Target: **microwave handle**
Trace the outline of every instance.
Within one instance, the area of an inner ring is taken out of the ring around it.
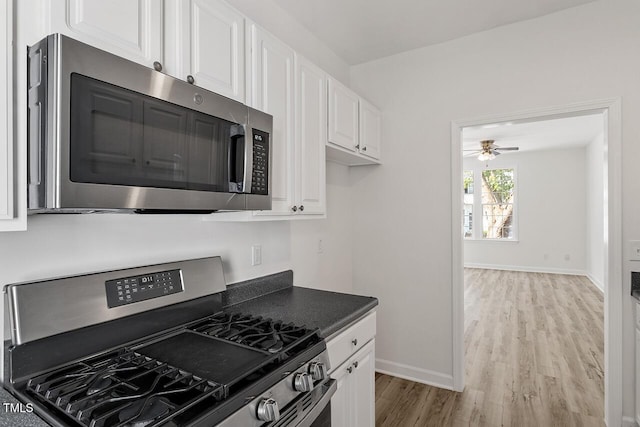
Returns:
[[[251,193],[251,184],[253,165],[253,143],[251,135],[247,135],[246,130],[244,125],[234,125],[231,130],[231,138],[229,150],[229,164],[230,178],[229,176],[230,186],[229,191],[240,193]],[[239,159],[241,168],[237,168]]]

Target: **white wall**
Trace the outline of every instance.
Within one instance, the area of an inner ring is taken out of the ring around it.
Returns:
[[[599,134],[586,148],[586,200],[587,230],[586,237],[587,241],[586,268],[587,275],[594,284],[604,291],[604,260],[605,256],[604,237],[604,214],[605,200],[603,184],[604,182],[604,143],[603,134]]]
[[[384,166],[352,170],[354,234],[354,288],[380,297],[376,355],[417,378],[450,380],[452,373],[452,284],[451,245],[452,225],[451,198],[451,121],[476,119],[485,116],[620,96],[622,100],[623,189],[622,200],[623,215],[622,234],[625,239],[640,239],[640,180],[636,179],[640,150],[637,137],[640,133],[640,38],[640,2],[633,0],[602,0],[534,19],[353,67],[351,85],[383,110]],[[633,415],[633,311],[631,298],[624,299],[624,381],[624,415]],[[629,295],[631,262],[621,261],[623,268],[623,293]]]
[[[327,219],[321,220],[282,221],[247,223],[227,223],[203,221],[199,215],[137,215],[133,214],[37,215],[28,218],[28,231],[0,233],[0,286],[12,283],[206,256],[219,255],[223,257],[226,280],[230,283],[292,268],[296,285],[347,292],[352,291],[351,253],[351,202],[348,186],[348,168],[339,165],[327,164]],[[250,16],[268,30],[274,32],[285,42],[296,48],[302,43],[312,43],[312,49],[304,52],[308,59],[348,80],[348,66],[335,55],[330,55],[309,32],[287,16],[281,16],[277,23],[270,20],[273,10],[265,6],[252,8]],[[261,266],[250,266],[252,244],[262,244],[263,262]],[[323,240],[324,252],[318,255],[318,238]],[[0,304],[0,319],[5,319],[3,312],[4,304]],[[288,27],[285,32],[280,26]]]
[[[322,68],[328,73],[349,86],[350,69],[347,64],[322,42],[273,0],[227,0],[231,5],[252,19],[259,25],[266,29],[295,50]]]
[[[464,170],[483,170],[488,163],[488,168],[514,168],[516,176],[515,202],[517,230],[517,241],[464,240],[464,266],[576,274],[585,274],[586,264],[586,222],[585,147],[579,148],[511,153],[504,154],[489,162],[481,162],[474,158],[464,158]],[[482,227],[480,211],[474,217],[476,226]],[[480,198],[481,187],[478,182],[476,186]]]

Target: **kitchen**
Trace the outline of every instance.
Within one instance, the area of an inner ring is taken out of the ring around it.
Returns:
[[[296,285],[376,296],[379,300],[376,342],[377,362],[394,371],[450,387],[453,373],[451,289],[453,283],[451,253],[450,122],[485,115],[622,96],[622,230],[627,241],[640,235],[635,217],[637,185],[632,175],[634,161],[640,154],[633,136],[639,134],[634,116],[638,109],[638,60],[633,56],[638,46],[638,6],[628,1],[599,1],[455,40],[351,67],[274,1],[267,8],[250,1],[233,1],[232,6],[383,111],[382,166],[348,167],[327,161],[326,220],[226,222],[187,215],[155,216],[109,214],[81,215],[39,215],[26,217],[26,126],[16,126],[16,177],[6,185],[8,202],[16,198],[16,219],[8,219],[4,227],[28,230],[3,233],[0,245],[3,284],[217,255],[221,255],[228,284],[292,268]],[[62,30],[51,21],[65,22],[65,7],[40,8],[40,1],[15,1],[17,44],[33,44],[48,34]],[[633,302],[624,298],[619,334],[623,337],[621,370],[633,373]],[[634,415],[633,378],[627,374],[615,392],[619,421]],[[424,182],[424,170],[427,178],[446,185],[424,185],[421,198],[399,190],[398,183]],[[251,246],[262,246],[262,264],[252,267]],[[626,279],[634,265],[620,255],[617,261]],[[19,122],[25,122],[26,101],[22,93]],[[168,248],[167,237],[159,233],[174,230],[174,242]],[[145,51],[148,67],[160,52]],[[150,30],[159,31],[158,19],[149,19]],[[26,76],[19,75],[17,87],[26,87]],[[629,294],[629,281],[621,281],[625,297]],[[417,343],[411,341],[409,335],[421,336]],[[406,326],[408,334],[396,334]]]

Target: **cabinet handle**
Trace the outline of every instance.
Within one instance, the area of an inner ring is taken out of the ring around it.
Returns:
[[[195,80],[193,76],[192,75],[188,75],[187,78],[187,82],[190,84],[194,84]]]
[[[357,346],[358,342],[357,338],[356,338],[352,340],[352,344],[355,346]]]
[[[367,148],[365,145],[362,149],[362,151],[366,151],[367,149]]]
[[[304,205],[300,205],[299,209],[301,212],[304,211]]]
[[[297,212],[298,209],[297,206],[294,206],[291,208],[293,212]]]
[[[353,364],[354,369],[355,368],[358,368],[358,361],[355,361]]]
[[[347,369],[347,370],[350,375],[353,371],[353,367],[351,366],[350,365]]]
[[[161,72],[163,68],[161,63],[159,61],[155,61],[153,64],[154,69],[157,71]]]
[[[359,143],[358,145],[355,146],[356,149],[359,149],[360,147]]]

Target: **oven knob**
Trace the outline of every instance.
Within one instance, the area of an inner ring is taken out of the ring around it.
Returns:
[[[305,373],[297,373],[294,378],[294,389],[299,392],[310,392],[313,388],[313,379],[309,374]]]
[[[257,408],[257,415],[258,419],[262,421],[269,422],[276,421],[280,419],[280,414],[277,402],[271,398],[265,398],[260,401]]]
[[[320,362],[312,362],[309,367],[309,372],[311,375],[314,381],[318,381],[323,380],[327,377],[327,370],[325,364]]]

